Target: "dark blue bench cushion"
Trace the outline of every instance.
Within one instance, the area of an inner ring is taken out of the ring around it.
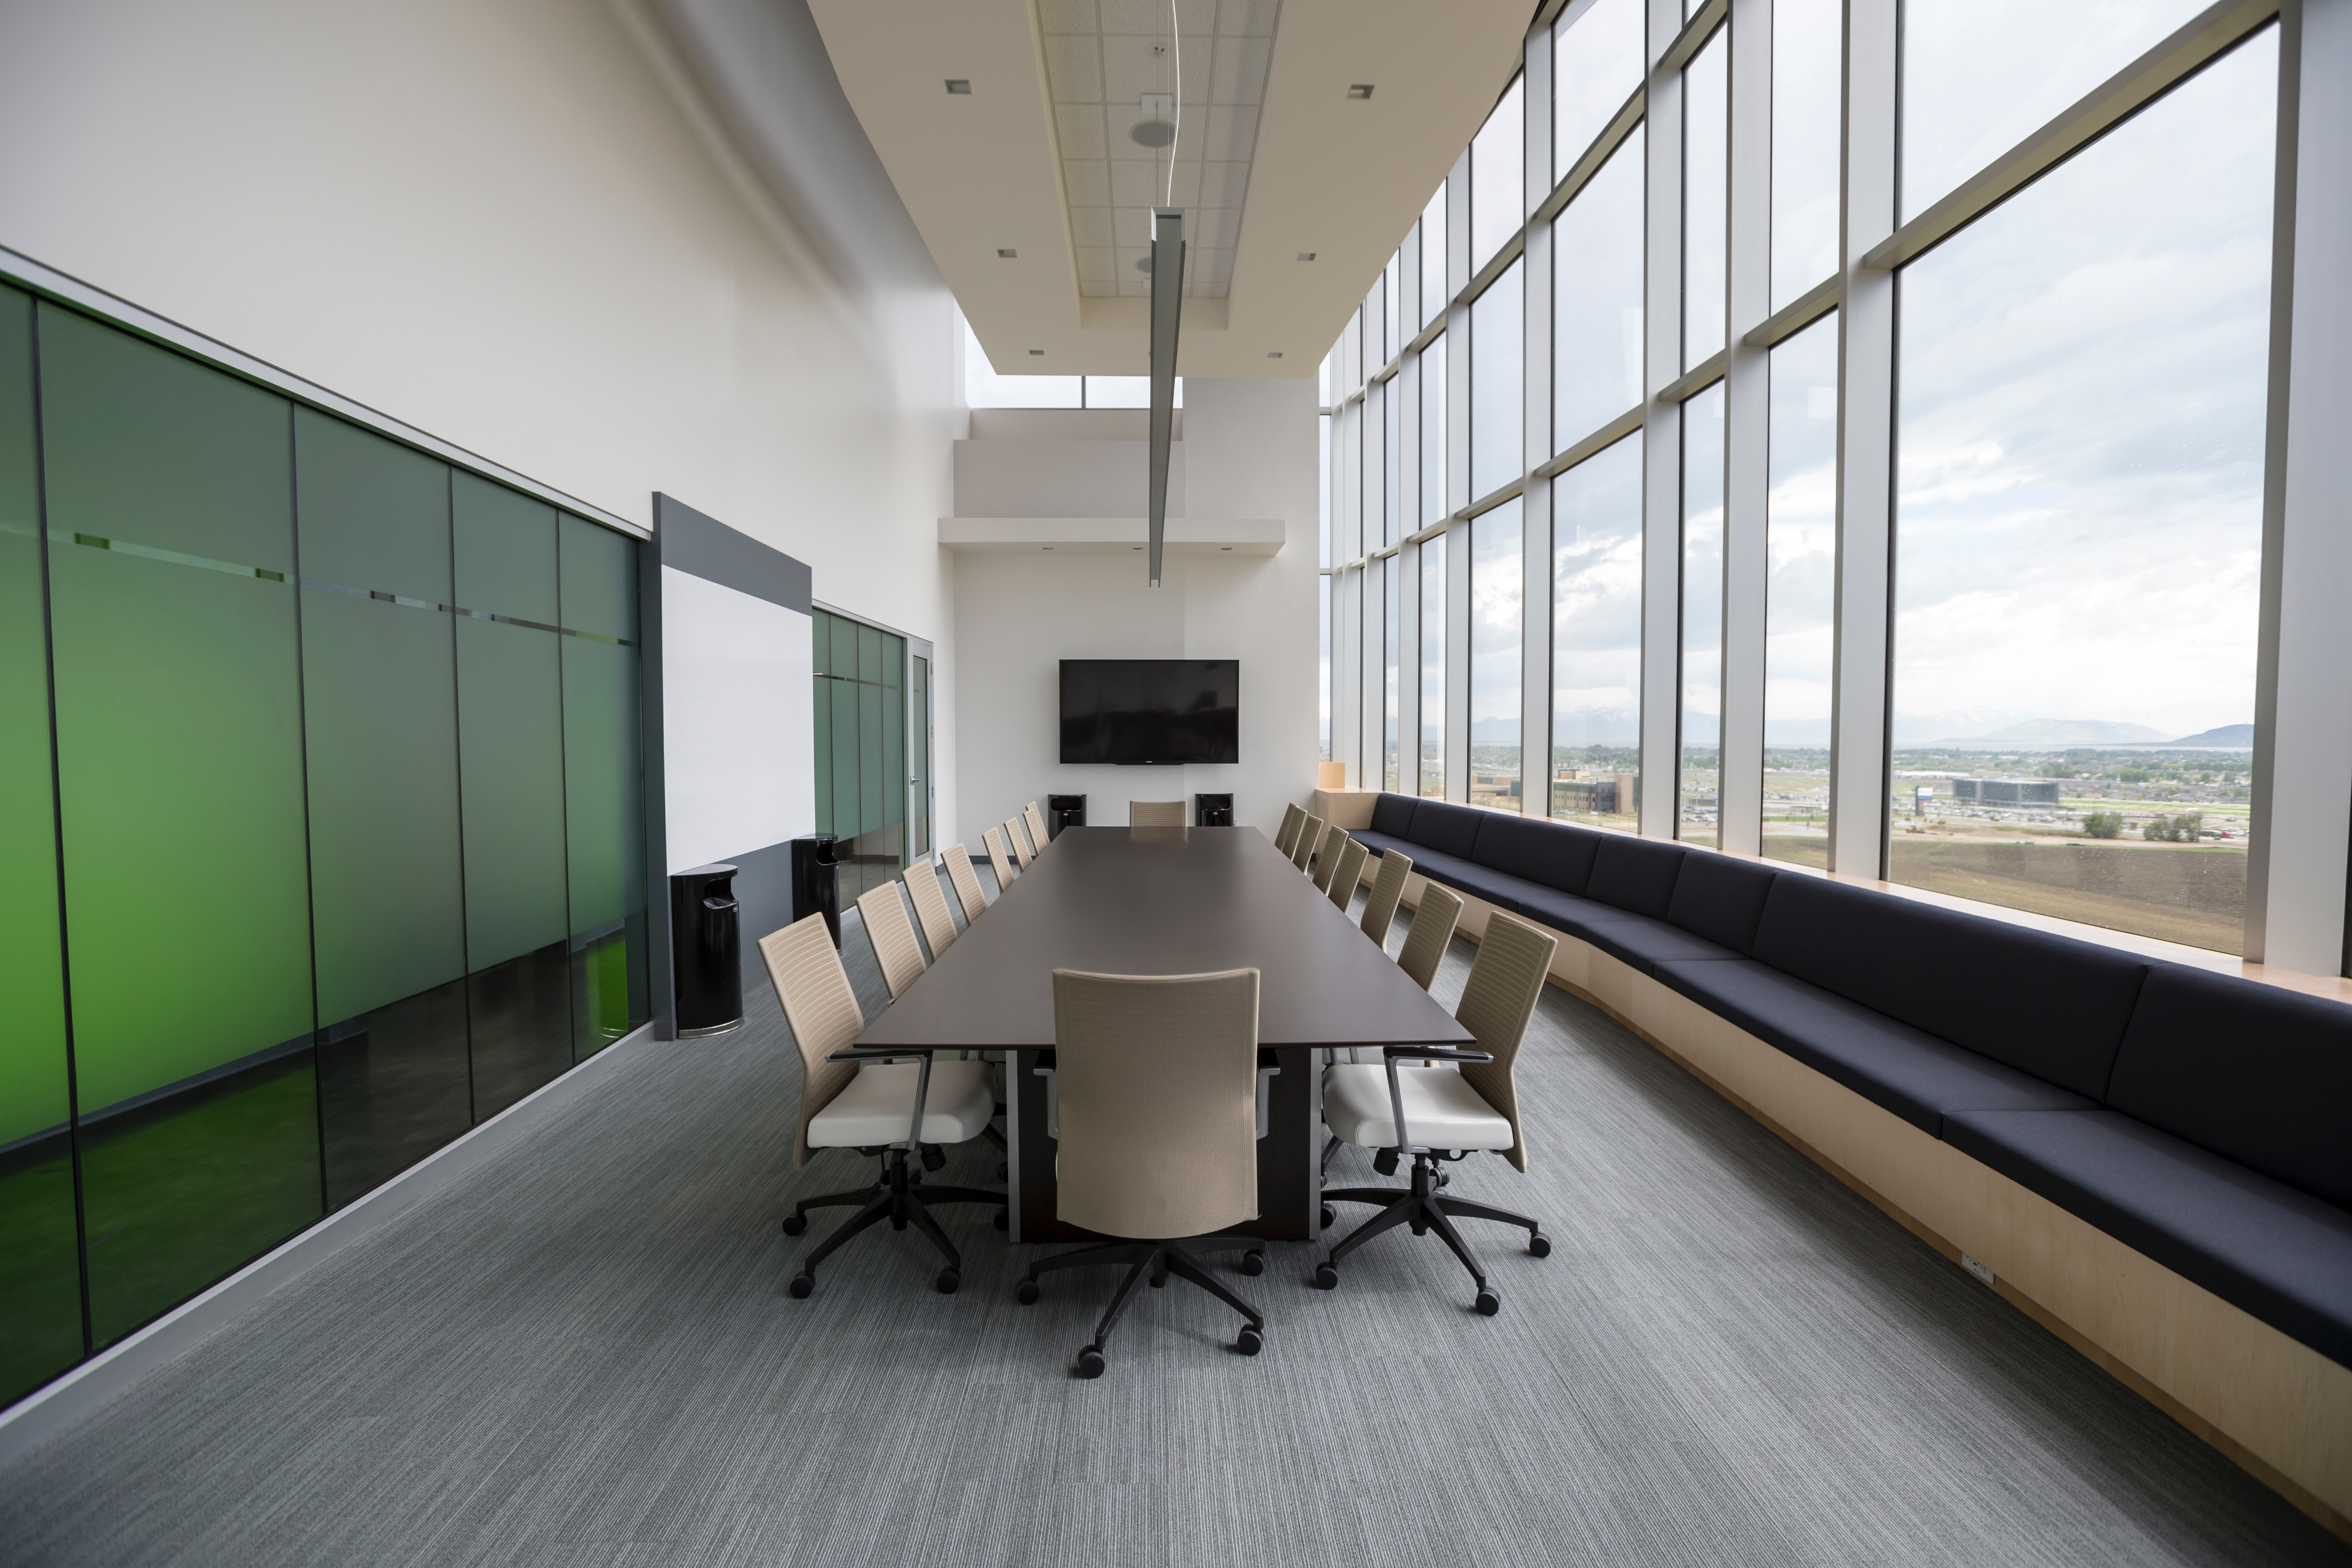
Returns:
[[[1421,847],[1399,837],[1370,829],[1349,829],[1349,837],[1364,845],[1373,855],[1383,856],[1391,848],[1399,850],[1411,861],[1421,852]]]
[[[1384,792],[1376,800],[1370,826],[1372,831],[1398,838],[1411,838],[1411,825],[1417,802],[1414,797]]]
[[[1372,842],[1384,837],[1359,830],[1349,836],[1384,851],[1392,844],[1412,861],[1412,869],[1425,878],[1475,895],[1500,908],[1517,913],[1517,895],[1521,889],[1533,889],[1535,885],[1461,858],[1414,842]]]
[[[1425,847],[1466,861],[1471,858],[1480,821],[1487,814],[1465,805],[1434,800],[1422,800],[1415,805],[1409,838]]]
[[[2104,1100],[2116,1053],[2148,962],[2118,951],[1799,873],[1776,875],[1753,948],[1755,957],[1774,968],[2093,1100]]]
[[[1965,1110],[2095,1110],[2094,1103],[1751,960],[1705,963],[1669,962],[1657,968],[1657,978],[1710,1010],[1927,1132],[1942,1137],[1948,1115]]]
[[[2252,981],[2163,963],[2152,966],[2116,1059],[2105,1101],[2112,1109],[2340,1207],[2352,1208],[2352,1006]]]
[[[1586,891],[1591,898],[1638,914],[1662,921],[1667,917],[1678,872],[1688,852],[1677,845],[1613,834],[1601,836]]]
[[[1754,941],[1776,872],[1760,863],[1716,853],[1688,851],[1676,879],[1666,918],[1674,924],[1746,957],[1751,955]]]
[[[2352,1365],[2352,1214],[2115,1110],[2013,1113],[1970,1110],[1948,1117],[1946,1139],[1971,1156],[2339,1363]]]
[[[1585,894],[1594,855],[1601,836],[1593,830],[1499,813],[1488,813],[1481,822],[1473,857],[1478,863],[1570,894]]]

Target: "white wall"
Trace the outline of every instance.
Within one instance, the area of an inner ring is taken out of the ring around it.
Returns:
[[[313,0],[88,0],[0,7],[0,244],[613,512],[648,524],[658,489],[811,564],[817,599],[952,647],[951,563],[936,547],[936,519],[951,506],[950,445],[959,426],[953,309],[848,110],[796,0],[772,0],[800,26],[772,27],[761,44],[810,68],[793,89],[728,115],[698,95],[664,29],[628,0],[405,0],[381,5],[318,5]],[[847,200],[837,188],[777,193],[719,125],[757,123],[780,141],[864,152],[822,163],[864,206],[829,225],[807,204]],[[953,821],[955,668],[939,670],[939,809]],[[841,236],[853,234],[864,276],[843,271]]]
[[[1318,506],[1315,388],[1308,381],[1187,380],[1184,438],[1188,510],[1194,516],[1283,519],[1289,542],[1273,557],[1169,555],[1161,588],[1148,588],[1140,555],[976,554],[961,557],[956,573],[960,813],[942,816],[955,837],[977,845],[980,832],[1049,793],[1087,793],[1091,824],[1123,825],[1129,798],[1173,798],[1198,791],[1233,791],[1238,822],[1272,829],[1286,801],[1302,800],[1314,786],[1318,756],[1316,524]],[[1143,767],[1064,766],[1057,762],[1058,660],[1064,658],[1238,658],[1241,661],[1240,763],[1227,766]],[[991,515],[1059,516],[1106,479],[1098,453],[1063,468],[1050,460],[1063,441],[1012,442],[1025,454],[987,454],[989,505],[1032,504]],[[1025,491],[1014,492],[1007,479],[1025,463],[1034,479]],[[1139,443],[1112,441],[1103,447],[1132,447],[1138,470],[1145,461]]]

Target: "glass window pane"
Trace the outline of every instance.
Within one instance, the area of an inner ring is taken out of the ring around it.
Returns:
[[[1644,132],[1638,126],[1555,221],[1553,450],[1561,450],[1642,403]]]
[[[1396,544],[1400,538],[1400,445],[1403,428],[1402,415],[1404,384],[1401,374],[1385,384],[1381,399],[1384,422],[1381,501],[1383,546]]]
[[[1549,814],[1630,832],[1637,830],[1642,601],[1642,436],[1638,431],[1556,479],[1552,484],[1553,762]]]
[[[1420,323],[1424,327],[1441,317],[1452,294],[1447,277],[1447,185],[1442,182],[1424,209],[1421,221]]]
[[[1525,217],[1524,165],[1524,78],[1515,79],[1473,142],[1471,153],[1471,269],[1474,276],[1517,229]]]
[[[1318,567],[1328,568],[1332,564],[1331,536],[1332,508],[1331,503],[1331,416],[1318,414]]]
[[[1149,408],[1150,405],[1150,377],[1143,376],[1083,376],[1083,404],[1087,408]],[[1173,384],[1171,407],[1183,407],[1184,377],[1177,376]],[[1026,381],[1045,378],[1020,378]]]
[[[1392,258],[1384,271],[1382,279],[1383,312],[1387,349],[1383,359],[1393,358],[1400,352],[1406,338],[1412,334],[1403,331],[1401,294],[1404,258],[1401,251]]]
[[[999,374],[968,324],[963,324],[966,403],[971,408],[1076,408],[1082,405],[1081,377],[1075,375]]]
[[[1553,178],[1563,178],[1643,80],[1644,75],[1643,17],[1641,0],[1600,0],[1556,27],[1554,37],[1555,103]]]
[[[1331,761],[1331,713],[1332,710],[1331,658],[1331,597],[1336,579],[1327,575],[1318,582],[1318,715],[1319,761]]]
[[[1891,876],[1907,883],[2231,952],[2242,949],[2261,552],[2276,33],[2266,30],[1906,269],[1901,279],[1893,771],[1904,811],[1893,836]]]
[[[1480,499],[1523,475],[1525,310],[1522,291],[1526,263],[1516,261],[1481,295],[1472,307],[1471,500]]]
[[[2080,0],[2056,6],[2028,0],[1908,0],[1904,6],[1900,212],[1904,222],[1920,213],[2205,8],[2198,0]]]
[[[1471,600],[1471,804],[1514,811],[1521,810],[1521,689],[1524,561],[1522,552],[1522,502],[1517,497],[1475,519],[1472,525]]]
[[[1448,535],[1440,535],[1418,547],[1421,584],[1420,677],[1421,684],[1419,795],[1442,797],[1444,791],[1445,683],[1444,675],[1446,606],[1445,596],[1445,563]]]
[[[1712,846],[1717,842],[1720,725],[1722,679],[1725,390],[1721,382],[1685,403],[1683,437],[1680,774],[1676,837],[1685,842]]]
[[[1380,563],[1383,584],[1384,606],[1384,697],[1383,787],[1393,792],[1400,788],[1399,679],[1400,590],[1402,571],[1402,556],[1392,556]]]
[[[1771,308],[1776,310],[1837,271],[1839,199],[1843,5],[1840,0],[1775,0],[1773,13]]]
[[[566,829],[572,969],[575,1059],[581,1059],[624,1036],[649,1015],[643,827],[644,811],[638,702],[638,649],[607,638],[635,633],[635,617],[615,619],[635,605],[638,552],[635,541],[567,515],[561,520],[562,608],[566,628],[589,634],[561,638],[564,717]]]
[[[1420,526],[1426,527],[1446,515],[1446,366],[1448,337],[1443,335],[1432,342],[1420,356]]]
[[[1728,171],[1728,29],[1720,29],[1687,68],[1685,79],[1685,161],[1683,365],[1689,369],[1724,348],[1727,298]]]
[[[1762,855],[1826,869],[1832,672],[1836,501],[1837,317],[1832,312],[1771,351],[1767,538],[1768,550]]]

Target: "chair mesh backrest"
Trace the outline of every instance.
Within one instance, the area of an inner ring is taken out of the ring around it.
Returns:
[[[1059,1126],[1057,1212],[1061,1219],[1108,1236],[1164,1240],[1202,1235],[1253,1219],[1258,1213],[1255,1103],[1259,971],[1249,969],[1200,975],[1119,976],[1056,970],[1053,973]]]
[[[1047,824],[1036,803],[1033,801],[1025,805],[1022,814],[1035,852],[1041,855],[1051,841],[1047,829]]]
[[[1528,1154],[1517,1104],[1513,1068],[1559,942],[1555,936],[1517,917],[1497,910],[1490,915],[1455,1014],[1458,1021],[1475,1037],[1475,1048],[1492,1054],[1493,1062],[1462,1064],[1464,1079],[1513,1127],[1514,1142],[1507,1156],[1518,1171],[1528,1170]]]
[[[1171,801],[1129,801],[1129,826],[1141,827],[1181,827],[1185,826],[1184,802],[1181,800]]]
[[[1324,829],[1320,844],[1316,852],[1315,867],[1312,875],[1315,886],[1320,890],[1328,890],[1334,877],[1341,846],[1351,841],[1345,828],[1332,823]]]
[[[1303,871],[1307,869],[1324,828],[1323,820],[1310,814],[1304,817],[1299,834],[1294,844],[1290,857],[1297,867]]]
[[[1380,868],[1376,871],[1361,921],[1362,931],[1384,950],[1386,939],[1412,864],[1410,858],[1392,847],[1385,850]]]
[[[1027,843],[1017,816],[1007,818],[1002,826],[1004,838],[1017,859],[1021,869],[1025,872],[1034,861],[1034,852]]]
[[[1276,850],[1286,858],[1293,852],[1297,835],[1306,819],[1307,813],[1296,804],[1286,804],[1281,823],[1274,840]]]
[[[1424,991],[1430,988],[1459,920],[1463,906],[1460,897],[1439,884],[1426,880],[1414,917],[1397,963]]]
[[[1015,874],[1003,842],[1003,831],[999,828],[992,827],[983,831],[983,844],[989,857],[998,884],[1000,899],[1011,886]]]
[[[812,1157],[805,1135],[811,1121],[833,1100],[856,1074],[856,1063],[826,1061],[828,1054],[852,1046],[862,1033],[866,1023],[822,913],[806,917],[760,940],[758,946],[800,1053],[804,1070],[794,1149],[794,1169],[804,1167]]]
[[[935,963],[956,940],[957,931],[935,868],[927,857],[919,858],[903,876],[925,939]]]
[[[1360,883],[1363,866],[1370,855],[1367,847],[1351,837],[1342,846],[1337,859],[1337,868],[1329,881],[1327,890],[1334,905],[1344,912],[1348,908]]]
[[[986,909],[985,897],[966,847],[959,842],[948,847],[942,857],[964,914],[967,929]]]
[[[867,890],[856,899],[856,907],[892,1000],[898,999],[923,973],[926,965],[896,880]]]

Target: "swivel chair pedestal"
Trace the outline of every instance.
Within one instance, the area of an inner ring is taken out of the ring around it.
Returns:
[[[933,1281],[940,1293],[953,1293],[961,1284],[961,1253],[929,1213],[927,1204],[984,1203],[998,1205],[993,1223],[999,1231],[1008,1228],[1007,1193],[952,1186],[922,1187],[920,1173],[909,1170],[907,1148],[862,1148],[858,1152],[881,1155],[884,1166],[869,1187],[802,1200],[781,1226],[784,1234],[796,1237],[806,1231],[808,1210],[863,1205],[856,1214],[806,1256],[787,1288],[794,1299],[806,1299],[815,1287],[814,1268],[856,1235],[887,1218],[894,1230],[904,1231],[911,1223],[944,1258],[945,1264]],[[944,1166],[944,1152],[936,1145],[925,1145],[920,1153],[924,1170],[935,1171]]]
[[[1372,1238],[1401,1225],[1409,1225],[1416,1237],[1434,1230],[1471,1275],[1477,1288],[1475,1310],[1490,1317],[1499,1310],[1500,1299],[1452,1221],[1456,1217],[1492,1221],[1519,1226],[1528,1231],[1528,1252],[1538,1258],[1549,1256],[1553,1247],[1536,1219],[1442,1193],[1449,1179],[1437,1166],[1444,1156],[1426,1149],[1413,1151],[1410,1189],[1353,1188],[1328,1190],[1323,1195],[1326,1204],[1343,1202],[1384,1205],[1382,1212],[1356,1229],[1333,1247],[1328,1258],[1318,1266],[1313,1281],[1318,1289],[1331,1289],[1339,1284],[1336,1263]],[[1326,1226],[1335,1218],[1326,1210]]]
[[[1034,1305],[1039,1297],[1039,1274],[1076,1267],[1129,1265],[1128,1271],[1098,1322],[1091,1341],[1079,1352],[1076,1368],[1081,1377],[1099,1376],[1106,1365],[1104,1345],[1148,1273],[1150,1287],[1163,1288],[1171,1273],[1211,1293],[1246,1320],[1234,1342],[1244,1354],[1256,1355],[1263,1347],[1264,1319],[1255,1308],[1208,1273],[1202,1261],[1204,1253],[1244,1250],[1240,1271],[1254,1278],[1264,1271],[1263,1242],[1244,1236],[1108,1243],[1036,1260],[1016,1287],[1016,1298],[1022,1305]]]

